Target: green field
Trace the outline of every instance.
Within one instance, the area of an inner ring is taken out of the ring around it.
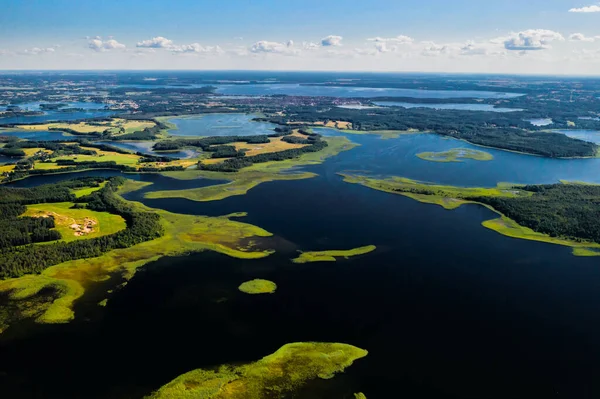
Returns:
[[[244,282],[237,288],[242,292],[249,294],[268,294],[273,293],[277,290],[277,285],[273,282],[268,280],[258,279],[253,280]]]
[[[68,202],[61,203],[46,203],[31,205],[27,205],[27,210],[22,216],[41,217],[54,216],[56,227],[55,229],[61,233],[62,241],[73,241],[79,239],[92,238],[112,234],[126,228],[125,220],[121,216],[115,215],[105,212],[98,212],[86,209],[72,209],[74,203]],[[90,232],[85,232],[86,225],[90,227]]]

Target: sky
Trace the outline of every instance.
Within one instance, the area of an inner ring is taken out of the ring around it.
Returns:
[[[94,69],[288,70],[516,73],[570,75],[600,75],[600,3],[593,0],[368,0],[169,0],[0,0],[0,69],[9,70],[70,69],[75,70]]]

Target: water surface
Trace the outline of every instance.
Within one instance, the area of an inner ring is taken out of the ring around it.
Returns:
[[[514,112],[523,111],[523,109],[513,108],[508,108],[496,107],[492,104],[425,104],[389,101],[375,101],[374,104],[379,106],[392,107],[396,106],[409,109],[414,108],[426,108],[444,110],[455,110],[478,111],[499,112],[503,113],[508,112]]]
[[[177,136],[229,136],[236,135],[240,136],[249,135],[259,135],[274,134],[273,130],[276,126],[272,124],[252,121],[257,116],[250,114],[205,114],[203,115],[169,119],[168,122],[173,123],[177,125],[177,129],[168,130],[170,135]]]

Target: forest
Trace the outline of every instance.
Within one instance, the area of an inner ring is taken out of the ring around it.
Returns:
[[[398,107],[392,109],[382,108],[365,112],[360,110],[337,108],[321,109],[317,107],[290,107],[288,115],[256,119],[284,125],[289,122],[305,122],[309,124],[330,120],[351,122],[354,130],[368,131],[416,129],[420,131],[427,131],[464,140],[476,144],[549,157],[590,157],[596,155],[598,148],[596,144],[568,137],[562,134],[542,131],[523,119],[521,113],[508,113],[448,110],[436,110],[420,108],[407,109]]]
[[[596,185],[572,184],[553,184],[551,185],[530,185],[520,188],[534,193],[529,197],[504,198],[494,197],[474,197],[468,199],[489,205],[521,225],[528,227],[537,232],[544,233],[554,237],[562,237],[577,241],[586,240],[600,243],[600,195],[600,186]]]
[[[0,246],[0,278],[18,277],[30,273],[38,273],[50,266],[72,260],[99,256],[108,251],[120,248],[125,248],[160,237],[163,233],[159,215],[152,212],[140,211],[116,195],[115,191],[125,180],[120,177],[108,178],[104,187],[87,196],[77,198],[70,192],[71,188],[93,185],[97,185],[102,179],[90,178],[79,179],[27,189],[0,187],[0,224],[13,222],[17,213],[25,204],[70,201],[75,202],[79,208],[83,206],[94,211],[107,212],[122,216],[126,220],[127,228],[111,235],[68,242],[58,242],[46,245],[33,245],[33,231],[27,221],[20,223],[10,230],[0,230],[0,241],[5,246]],[[27,245],[21,245],[17,237],[19,232],[23,235],[29,235]],[[48,224],[37,228],[49,228],[50,222],[44,222]]]

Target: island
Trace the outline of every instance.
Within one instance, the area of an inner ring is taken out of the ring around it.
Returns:
[[[465,148],[456,148],[440,152],[422,152],[415,155],[419,158],[427,161],[438,162],[463,162],[463,160],[467,159],[479,161],[489,161],[493,160],[493,155],[483,151]]]
[[[278,286],[273,282],[268,280],[260,279],[255,279],[253,280],[247,281],[241,284],[238,288],[242,292],[248,294],[271,294],[275,292]]]
[[[311,251],[301,252],[299,256],[291,261],[295,263],[324,262],[335,262],[339,258],[347,259],[350,257],[367,254],[376,250],[376,245],[369,245],[348,250],[337,250],[315,251]]]

